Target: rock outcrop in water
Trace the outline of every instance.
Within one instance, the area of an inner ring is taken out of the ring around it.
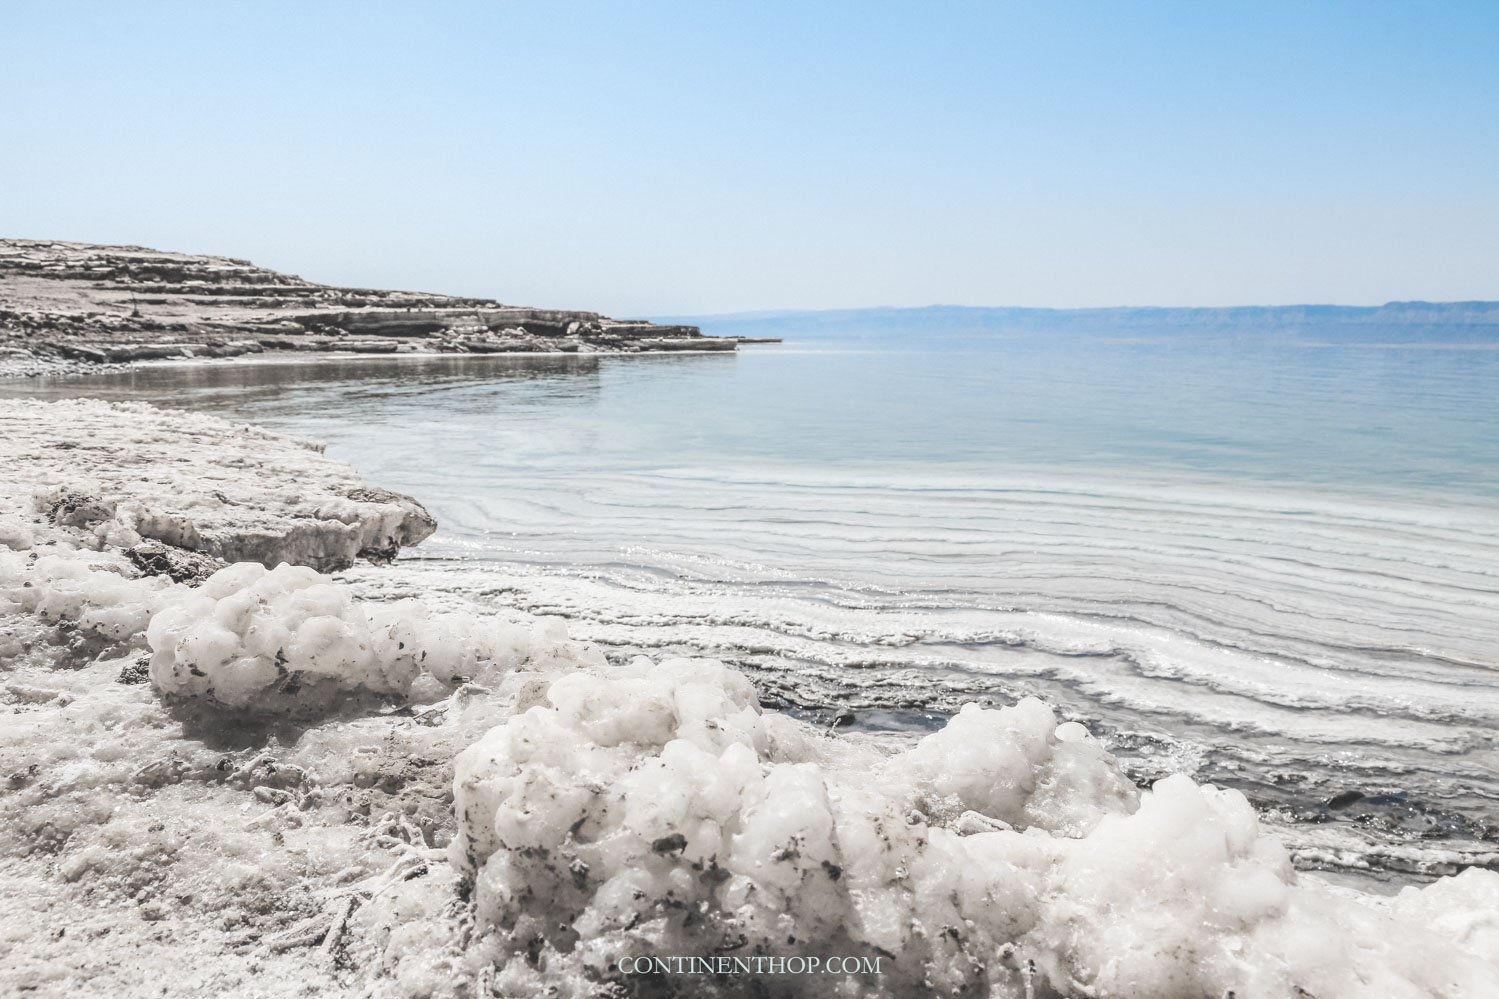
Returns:
[[[103,363],[182,357],[225,357],[264,351],[437,352],[631,352],[677,350],[734,350],[737,339],[704,337],[697,327],[613,319],[595,313],[510,306],[491,300],[399,291],[330,287],[262,268],[243,260],[158,251],[134,246],[110,246],[54,241],[0,239],[0,360],[8,355],[13,368],[37,357]]]

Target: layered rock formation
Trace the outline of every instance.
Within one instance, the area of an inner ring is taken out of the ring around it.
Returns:
[[[177,357],[223,357],[271,350],[395,352],[622,352],[736,349],[736,339],[704,337],[696,327],[612,319],[595,313],[508,306],[492,300],[410,292],[331,287],[272,271],[242,260],[158,251],[139,247],[0,238],[0,353],[13,359],[56,358],[105,363]]]

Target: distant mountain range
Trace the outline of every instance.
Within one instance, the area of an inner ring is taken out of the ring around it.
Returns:
[[[886,333],[908,335],[918,330],[949,334],[1042,335],[1134,338],[1206,337],[1215,339],[1353,343],[1451,343],[1499,345],[1499,301],[1439,302],[1410,301],[1374,306],[1305,305],[1204,308],[1166,307],[1130,307],[1071,309],[947,306],[758,312],[674,318],[666,321],[690,322],[715,335],[772,336],[878,336]]]

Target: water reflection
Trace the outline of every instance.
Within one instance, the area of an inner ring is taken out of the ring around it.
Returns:
[[[15,380],[0,385],[0,396],[46,399],[90,397],[112,400],[144,401],[196,410],[237,409],[307,390],[335,389],[320,399],[389,394],[393,391],[423,391],[477,382],[496,383],[564,378],[596,387],[601,359],[596,355],[480,355],[456,354],[346,357],[313,356],[225,362],[143,365],[122,372]]]

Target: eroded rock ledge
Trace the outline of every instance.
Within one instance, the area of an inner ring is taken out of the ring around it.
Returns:
[[[418,543],[435,531],[435,521],[416,499],[367,486],[348,464],[325,457],[322,446],[199,414],[159,409],[145,404],[76,400],[56,402],[0,400],[0,460],[11,481],[0,503],[22,506],[2,513],[41,514],[44,523],[89,531],[102,543],[141,552],[138,566],[187,579],[213,567],[151,548],[151,541],[227,562],[254,561],[271,568],[284,561],[330,572],[349,567],[360,556],[376,562],[390,561],[401,547]]]
[[[509,306],[492,300],[400,291],[330,287],[262,268],[243,260],[158,251],[139,247],[0,238],[0,359],[21,371],[28,360],[55,358],[79,362],[110,363],[181,357],[223,357],[267,351],[434,352],[612,352],[735,350],[737,338],[704,337],[697,327],[613,319],[596,313]]]

